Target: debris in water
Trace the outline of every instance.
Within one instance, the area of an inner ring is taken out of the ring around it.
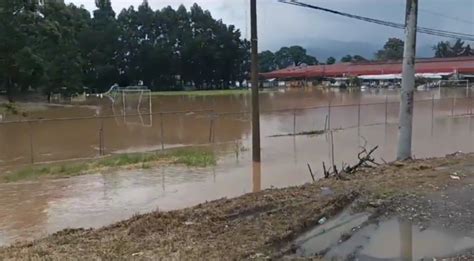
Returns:
[[[354,257],[359,260],[399,260],[401,254],[409,254],[412,260],[419,260],[423,258],[431,258],[439,256],[447,256],[465,251],[474,247],[474,238],[461,234],[450,233],[445,231],[429,228],[425,228],[421,229],[417,226],[413,226],[409,223],[401,222],[396,218],[376,224],[368,225],[357,232],[348,240],[332,248],[326,253],[325,258],[329,260],[334,259],[339,260]],[[410,246],[402,243],[407,241],[413,242]]]
[[[460,180],[460,177],[456,175],[450,175],[450,178],[454,180]]]
[[[296,256],[309,257],[323,253],[331,247],[338,244],[339,240],[344,234],[351,233],[352,229],[361,225],[369,218],[369,214],[365,213],[351,214],[350,207],[335,217],[328,220],[324,217],[320,221],[324,219],[324,224],[317,225],[315,228],[296,239],[294,243],[296,247]]]
[[[324,217],[322,218],[317,222],[321,225],[323,224],[328,220],[326,219],[328,218]]]

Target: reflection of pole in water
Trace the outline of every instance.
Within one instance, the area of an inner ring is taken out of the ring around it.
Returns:
[[[293,135],[293,148],[294,162],[296,165],[297,161],[297,150],[296,139],[296,135]]]
[[[165,168],[163,168],[165,167],[161,168],[162,180],[162,189],[164,193],[165,190]]]
[[[252,192],[256,193],[257,192],[261,191],[261,163],[257,162],[253,162],[252,173],[252,183],[253,187]]]
[[[215,184],[216,180],[216,171],[214,166],[212,170],[213,172],[213,181]]]
[[[334,151],[334,142],[333,133],[332,129],[330,133],[331,147],[331,159],[332,165],[334,168],[335,164]]]
[[[400,259],[403,261],[411,261],[413,257],[413,247],[412,243],[413,239],[412,229],[412,225],[406,221],[400,220]]]

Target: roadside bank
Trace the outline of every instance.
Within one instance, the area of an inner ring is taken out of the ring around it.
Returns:
[[[294,254],[298,247],[295,240],[315,228],[328,222],[350,206],[353,213],[368,212],[367,226],[357,226],[363,229],[372,224],[395,218],[407,220],[416,227],[425,229],[442,227],[446,230],[455,233],[462,230],[467,233],[472,233],[472,211],[470,198],[474,175],[474,155],[457,154],[441,158],[389,164],[372,168],[364,168],[349,176],[347,180],[327,179],[297,187],[267,190],[231,199],[225,199],[204,203],[191,208],[167,212],[158,211],[142,215],[99,229],[65,230],[34,242],[20,243],[0,249],[1,259],[140,259],[214,259],[236,259],[321,258],[343,242],[348,242],[358,234],[352,228],[335,242],[329,244],[329,248],[312,256],[301,257]],[[469,251],[465,250],[450,256],[469,256]],[[356,256],[364,253],[351,252]]]

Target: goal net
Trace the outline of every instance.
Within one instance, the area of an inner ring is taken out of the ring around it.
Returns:
[[[109,91],[106,95],[111,97],[114,114],[118,114],[122,115],[125,123],[128,124],[140,124],[146,126],[152,126],[152,108],[151,91],[146,87],[140,86],[132,87],[124,87],[126,88],[117,87]]]
[[[440,80],[438,83],[439,87],[469,87],[469,81],[467,80]]]

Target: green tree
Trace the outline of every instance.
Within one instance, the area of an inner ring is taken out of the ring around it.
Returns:
[[[385,44],[382,50],[379,50],[375,55],[376,59],[381,61],[392,60],[399,60],[403,59],[404,46],[404,42],[401,40],[397,38],[390,38]]]
[[[347,55],[341,58],[341,62],[346,63],[351,62],[353,61],[353,57],[351,55]]]
[[[81,35],[80,42],[85,61],[84,83],[89,87],[97,91],[102,92],[106,90],[112,85],[118,81],[119,77],[118,61],[119,29],[115,17],[115,13],[112,8],[110,0],[96,0],[96,6],[98,9],[93,12],[94,16],[90,23],[89,29]]]
[[[283,47],[275,53],[275,63],[279,69],[284,68],[291,66],[300,66],[301,64],[314,65],[318,64],[318,60],[314,57],[307,54],[307,50],[300,46],[293,46],[289,47]]]
[[[220,20],[214,19],[210,13],[195,4],[188,10],[182,5],[176,10],[168,6],[160,10],[153,11],[146,0],[136,9],[132,7],[125,9],[116,17],[110,0],[95,0],[97,9],[93,11],[93,18],[85,9],[71,5],[66,5],[61,1],[43,1],[39,4],[33,0],[9,0],[0,2],[0,87],[7,90],[9,96],[29,90],[41,91],[47,95],[60,92],[68,95],[81,91],[84,85],[98,92],[103,92],[113,84],[118,82],[122,85],[136,84],[141,81],[154,90],[178,89],[185,85],[190,85],[199,88],[225,88],[249,78],[250,64],[250,42],[241,39],[241,32],[234,26],[225,24]],[[291,63],[316,63],[315,59],[305,55],[300,55],[300,48],[292,48]],[[273,63],[270,68],[278,68]]]
[[[14,94],[24,91],[40,80],[43,74],[43,61],[41,57],[37,55],[36,48],[41,38],[41,36],[36,29],[38,29],[38,25],[42,20],[41,15],[38,11],[39,6],[37,1],[8,0],[10,1],[0,1],[0,84],[6,90],[9,101],[13,101]]]
[[[275,59],[275,54],[274,54],[270,51],[266,50],[268,51],[264,51],[259,54],[259,71],[264,72],[269,72],[277,69],[277,65]]]
[[[353,61],[356,62],[363,62],[368,61],[367,59],[359,55],[354,55],[353,57]]]
[[[440,58],[449,57],[470,56],[474,56],[474,53],[469,44],[465,46],[465,42],[461,41],[463,40],[458,39],[457,41],[452,44],[448,41],[441,41],[436,44],[438,45],[433,46],[433,50],[435,51],[435,57]]]
[[[43,37],[39,53],[44,59],[44,76],[41,89],[49,98],[51,93],[61,93],[65,95],[69,95],[83,91],[83,76],[82,71],[84,67],[84,61],[80,51],[79,36],[88,26],[90,16],[88,12],[71,4],[67,7],[63,2],[51,1],[45,3],[42,7],[42,12],[44,16],[43,26],[40,33]]]
[[[334,64],[336,63],[336,59],[335,58],[331,56],[332,57],[328,57],[326,63],[327,64],[329,65]]]

